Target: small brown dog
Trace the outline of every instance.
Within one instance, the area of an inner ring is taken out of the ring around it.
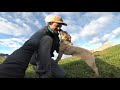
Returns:
[[[60,61],[63,54],[75,56],[80,57],[85,61],[88,65],[89,66],[94,70],[97,76],[99,76],[98,69],[96,66],[95,59],[94,55],[88,50],[85,49],[80,47],[73,46],[73,44],[71,42],[71,37],[66,31],[62,31],[62,30],[59,32],[60,36],[60,42],[59,53],[57,59],[56,58],[55,62],[58,63],[59,59]]]

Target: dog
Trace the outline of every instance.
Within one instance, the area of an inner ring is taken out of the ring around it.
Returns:
[[[71,38],[70,33],[69,35],[66,31],[60,30],[59,33],[60,37],[60,41],[59,52],[58,56],[55,61],[57,63],[60,61],[63,54],[75,56],[82,58],[87,64],[89,66],[93,69],[96,74],[96,76],[99,76],[98,68],[96,67],[95,58],[93,54],[88,50],[80,47],[74,46],[71,41]]]

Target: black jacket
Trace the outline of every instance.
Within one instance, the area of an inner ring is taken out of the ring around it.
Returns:
[[[54,57],[53,53],[56,50],[56,52],[59,52],[59,45],[61,45],[59,43],[60,40],[59,40],[58,34],[54,34],[48,30],[48,26],[46,26],[40,30],[38,31],[35,34],[32,35],[31,38],[26,42],[25,45],[29,46],[30,45],[30,48],[32,45],[33,49],[36,49],[37,51],[40,42],[39,42],[41,38],[44,37],[44,36],[49,35],[50,37],[52,37],[53,41],[52,49],[51,49],[51,57]],[[30,44],[28,45],[28,44]],[[27,44],[26,44],[27,43]]]
[[[40,31],[37,32],[31,37],[30,40],[33,40],[33,39],[35,40],[34,38],[36,38],[36,35],[37,37],[39,36],[39,37],[43,37],[43,36],[49,35],[50,37],[52,37],[53,40],[53,45],[52,44],[51,53],[50,54],[51,54],[51,57],[54,57],[54,55],[53,52],[56,50],[57,53],[59,52],[59,45],[61,45],[59,43],[60,40],[59,40],[58,34],[54,34],[48,30],[48,27],[47,26],[42,29]],[[37,62],[38,58],[37,57],[38,56],[38,50],[35,50],[34,54],[32,56],[30,61],[30,64],[32,64],[32,65],[36,65],[36,62]],[[39,35],[37,36],[37,35]],[[40,39],[40,38],[39,39]]]

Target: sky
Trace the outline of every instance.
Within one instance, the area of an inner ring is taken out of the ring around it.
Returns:
[[[62,29],[68,32],[72,37],[72,42],[75,46],[79,46],[81,47],[89,50],[93,50],[101,46],[106,43],[111,42],[113,42],[120,43],[120,12],[0,12],[0,53],[9,54],[9,55],[14,51],[23,45],[25,41],[27,41],[30,37],[32,35],[37,31],[47,25],[47,22],[51,16],[56,15],[58,15],[62,17],[64,22],[68,24],[68,26],[62,26]],[[63,57],[69,57],[68,55],[64,55]],[[57,53],[54,53],[56,58],[57,54]]]

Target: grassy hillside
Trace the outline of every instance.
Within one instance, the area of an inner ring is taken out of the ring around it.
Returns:
[[[94,54],[96,57],[96,64],[99,70],[100,76],[99,78],[120,78],[120,45],[115,45],[117,46],[114,46],[99,52],[95,52]],[[69,78],[96,78],[94,71],[88,66],[87,65],[85,62],[75,57],[70,57],[68,58],[62,59],[59,63],[62,68],[64,68],[64,69],[66,72],[66,76]],[[32,65],[29,65],[28,69],[26,70],[26,74],[25,78],[33,78],[37,77],[35,75],[34,69],[33,71]],[[1,62],[4,60],[2,59],[0,61]]]
[[[5,58],[4,57],[0,57],[0,63],[2,63],[3,62]]]
[[[94,53],[97,57],[96,58],[96,63],[99,70],[100,76],[100,78],[120,78],[120,45],[115,45],[117,46],[114,46],[103,51]],[[68,74],[68,77],[77,78],[75,77],[80,78],[94,78],[95,76],[95,75],[91,68],[87,66],[87,64],[81,60],[74,58],[68,58],[66,59],[65,59],[60,62],[61,66],[65,69],[67,74]]]
[[[103,51],[99,52],[95,52],[94,55],[97,56],[96,59],[96,64],[99,70],[100,76],[99,78],[120,78],[120,45],[116,45],[116,46],[111,47]],[[59,63],[62,68],[64,68],[64,69],[66,72],[66,76],[69,78],[96,78],[94,71],[88,66],[87,65],[84,61],[79,59],[79,58],[74,57],[70,57],[68,58],[62,59]],[[28,67],[28,70],[26,72],[26,78],[33,77],[31,78],[35,77],[35,73],[34,75],[33,70],[31,64],[29,69]],[[30,74],[31,73],[33,74]]]

